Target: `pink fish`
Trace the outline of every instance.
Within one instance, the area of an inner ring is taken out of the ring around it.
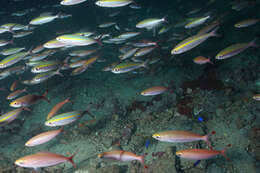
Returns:
[[[148,167],[144,164],[144,156],[146,155],[139,156],[131,152],[129,152],[121,150],[112,150],[114,151],[104,152],[98,155],[99,158],[111,160],[124,161],[131,161],[135,160],[139,161],[142,165],[144,165],[145,169],[146,168]]]
[[[203,64],[204,64],[208,63],[213,64],[210,59],[211,58],[207,58],[202,56],[199,56],[193,59],[193,61],[194,63],[202,65]]]
[[[204,160],[213,158],[217,156],[217,155],[221,155],[227,159],[228,161],[229,159],[226,155],[226,149],[220,150],[216,150],[200,149],[187,149],[185,150],[178,151],[177,150],[176,155],[182,158],[188,159],[191,160]]]
[[[153,87],[146,89],[140,93],[142,94],[140,95],[147,96],[152,96],[161,94],[168,90],[168,88],[163,86],[157,86]]]
[[[59,154],[48,152],[37,152],[37,153],[25,156],[15,161],[15,164],[21,167],[33,168],[36,170],[39,168],[52,166],[60,164],[65,162],[68,161],[76,168],[76,166],[72,159],[75,155],[76,153],[69,157],[64,156]]]
[[[26,142],[25,146],[30,147],[42,144],[47,142],[51,140],[61,133],[63,130],[63,128],[60,128],[62,129],[48,131],[46,132],[41,133],[33,137]]]

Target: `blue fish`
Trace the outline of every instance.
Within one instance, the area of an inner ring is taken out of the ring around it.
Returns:
[[[150,142],[150,140],[148,138],[145,143],[146,150],[147,149],[148,149]]]
[[[193,165],[193,167],[195,167],[199,164],[201,160],[197,160]]]
[[[203,122],[204,121],[203,117],[199,116],[198,119],[199,122]]]

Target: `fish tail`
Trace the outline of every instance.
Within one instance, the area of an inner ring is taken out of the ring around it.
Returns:
[[[77,150],[75,153],[68,157],[67,158],[68,161],[72,164],[75,169],[76,169],[77,166],[76,165],[73,160],[74,156],[79,152]]]
[[[103,44],[101,40],[103,36],[103,35],[102,33],[98,39],[96,39],[96,42],[101,46],[103,46]]]
[[[144,154],[140,156],[139,155],[139,160],[146,170],[148,167],[146,164],[145,166],[145,160],[144,162],[145,157],[147,154],[146,153]]]
[[[60,72],[60,67],[55,73],[55,74],[60,76],[63,77],[65,76],[61,73]]]
[[[149,68],[148,64],[150,60],[148,59],[142,63],[141,66],[145,68],[149,69]]]
[[[230,160],[227,156],[226,153],[227,147],[231,147],[231,144],[228,144],[224,149],[220,151],[220,153],[225,159],[229,161]]]
[[[167,15],[163,17],[162,20],[163,22],[168,23],[169,23]]]
[[[208,34],[212,35],[211,36],[219,37],[223,35],[216,33],[219,28],[219,26],[218,26]]]
[[[260,46],[256,44],[257,38],[256,38],[250,42],[249,45],[251,47],[258,47]]]
[[[215,64],[211,61],[211,57],[208,58],[208,63],[213,64]]]
[[[42,98],[48,102],[49,104],[50,102],[50,100],[46,97],[48,93],[48,90],[46,90],[44,94],[43,93]]]
[[[208,147],[212,150],[213,149],[210,141],[209,142],[209,138],[210,136],[215,134],[217,132],[213,131],[208,134],[204,136],[203,137],[204,141],[207,143]]]

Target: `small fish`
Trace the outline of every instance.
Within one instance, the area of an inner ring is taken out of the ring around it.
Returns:
[[[108,23],[104,23],[97,26],[100,28],[106,28],[110,27],[117,24],[115,23],[117,22],[106,22]]]
[[[18,32],[14,34],[13,33],[13,38],[19,38],[27,36],[33,33],[32,31],[24,31],[22,32]]]
[[[29,139],[25,144],[25,146],[30,147],[36,146],[44,143],[48,142],[54,138],[62,132],[65,130],[62,127],[61,129],[48,131],[46,132],[41,133]]]
[[[177,151],[176,154],[178,156],[181,158],[183,158],[191,160],[204,160],[213,158],[217,156],[217,155],[221,155],[225,157],[228,161],[229,159],[226,155],[226,149],[220,150],[216,150],[200,149],[187,149],[185,150]]]
[[[26,48],[22,47],[21,48],[19,47],[20,48],[16,47],[18,48],[13,48],[5,49],[0,52],[2,55],[7,55],[5,56],[15,54],[20,52]]]
[[[142,34],[139,32],[126,32],[121,34],[117,37],[123,39],[128,39],[136,36]]]
[[[9,44],[14,44],[13,39],[8,41],[6,40],[0,40],[0,47],[5,46]]]
[[[60,164],[65,162],[68,161],[72,164],[75,169],[76,167],[76,166],[72,159],[73,159],[76,153],[69,157],[66,157],[62,155],[54,153],[48,152],[37,152],[37,153],[25,156],[15,161],[15,165],[22,167],[33,168],[36,170],[39,168],[52,166]]]
[[[260,101],[260,94],[257,94],[253,96],[253,99],[257,101]]]
[[[56,70],[61,67],[62,63],[57,61],[45,61],[40,63],[39,63],[32,68],[31,71],[33,73],[40,73],[52,71]]]
[[[98,154],[98,157],[102,159],[114,160],[121,161],[131,161],[136,160],[140,162],[146,169],[147,167],[144,162],[144,159],[145,155],[139,156],[131,152],[129,152],[121,150],[111,150],[113,151],[104,152],[100,154]]]
[[[211,145],[208,139],[212,134],[215,134],[215,131],[212,132],[204,136],[202,136],[198,134],[194,133],[190,131],[185,131],[173,130],[171,131],[166,131],[153,134],[152,137],[157,140],[165,142],[178,143],[189,142],[198,141],[202,140],[206,142],[209,147],[211,147]]]
[[[27,57],[27,55],[31,53],[29,52],[21,52],[14,54],[10,55],[2,60],[1,62],[0,60],[0,68],[5,68],[11,66],[16,63],[24,59],[26,55]]]
[[[141,63],[127,62],[123,62],[115,66],[111,71],[112,72],[116,74],[129,72],[143,67],[145,68],[149,68],[147,66],[149,60],[146,61]]]
[[[238,28],[242,28],[246,27],[251,26],[259,22],[260,20],[260,19],[246,19],[244,20],[243,20],[235,24],[234,27]]]
[[[17,87],[20,82],[20,80],[15,80],[10,87],[10,91],[14,91]]]
[[[196,27],[206,22],[210,17],[211,16],[204,16],[206,17],[202,17],[194,19],[192,21],[185,25],[185,28],[188,29]]]
[[[134,55],[135,57],[139,57],[144,56],[150,53],[156,48],[159,46],[154,46],[152,47],[145,47],[138,50],[137,51]]]
[[[132,49],[131,49],[122,55],[120,56],[119,57],[121,61],[133,56],[138,50],[140,48],[134,48]]]
[[[51,110],[47,116],[46,120],[49,120],[51,118],[61,109],[64,104],[71,102],[70,99],[71,98],[68,98],[63,101],[55,105]]]
[[[148,148],[150,144],[150,140],[148,138],[145,143],[146,150],[147,148],[148,150]]]
[[[197,160],[193,165],[193,167],[196,167],[201,161],[202,160]]]
[[[42,15],[36,18],[31,20],[29,23],[31,25],[40,25],[48,23],[54,20],[55,20],[55,19],[60,17],[60,14],[56,14],[58,15]]]
[[[130,4],[134,2],[133,0],[99,0],[95,2],[95,4],[101,7],[122,7]]]
[[[213,30],[219,26],[220,22],[219,20],[216,20],[214,21],[208,25],[204,27],[200,30],[199,31],[197,34],[198,35],[202,35],[207,33]]]
[[[252,40],[251,42],[247,43],[242,43],[234,44],[230,46],[229,46],[218,53],[215,58],[219,60],[226,59],[231,57],[237,55],[245,50],[250,47],[257,47],[257,45],[255,43],[256,39]]]
[[[200,35],[195,35],[188,38],[184,40],[179,43],[171,50],[171,54],[180,54],[192,49],[197,46],[204,42],[205,41],[209,38],[212,37],[216,37],[220,35],[215,32],[218,30],[218,27],[214,29],[214,30],[209,33],[204,34]]]
[[[154,87],[153,87],[146,89],[143,91],[141,93],[142,96],[152,96],[161,94],[168,90],[168,88],[163,86],[156,86]]]
[[[79,119],[85,114],[89,112],[90,111],[87,110],[83,111],[75,111],[63,113],[55,116],[45,122],[45,125],[48,126],[62,126],[72,123],[77,120]]]
[[[98,40],[93,39],[88,37],[77,35],[71,34],[67,34],[69,35],[63,35],[56,38],[56,40],[65,44],[76,46],[85,46],[97,43],[101,45],[102,43]]]
[[[29,112],[29,109],[21,108],[17,108],[19,109],[15,109],[0,116],[0,126],[2,126],[8,124],[17,118],[23,110],[28,110]]]
[[[20,97],[17,99],[11,102],[10,105],[12,107],[18,108],[21,107],[27,107],[32,105],[43,99],[43,100],[47,100],[45,101],[50,102],[46,97],[46,96],[48,92],[47,90],[43,95],[34,95],[30,94]]]
[[[42,45],[40,45],[38,46],[33,49],[32,48],[32,53],[35,54],[40,52],[44,50],[46,48]]]
[[[60,73],[60,69],[59,69],[55,71],[50,71],[42,73],[40,73],[33,77],[33,78],[30,83],[31,84],[38,84],[44,82],[49,79],[56,75],[58,75],[62,77],[64,77],[62,73]]]
[[[146,28],[148,30],[152,29],[159,26],[163,23],[166,22],[166,18],[165,17],[160,19],[156,18],[150,18],[143,20],[136,24],[136,28]]]
[[[82,3],[86,1],[87,0],[63,0],[59,3],[62,5],[74,5]]]
[[[27,88],[25,88],[23,89],[17,90],[9,94],[6,99],[9,100],[15,99],[16,98],[22,94],[22,93],[27,92]]]
[[[213,64],[210,59],[211,58],[207,58],[202,56],[199,56],[193,59],[193,61],[194,63],[202,65],[203,64],[204,64],[208,63]]]

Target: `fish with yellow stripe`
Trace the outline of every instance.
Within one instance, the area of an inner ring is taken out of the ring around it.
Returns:
[[[99,0],[95,2],[95,4],[101,7],[120,7],[128,5],[132,3],[134,3],[134,1],[132,0]]]
[[[26,55],[27,56],[29,53],[30,55],[30,51],[27,52],[23,51],[24,52],[20,52],[9,56],[5,58],[1,61],[0,62],[0,68],[5,68],[10,66],[24,59]]]
[[[2,126],[8,124],[17,118],[23,110],[28,110],[30,109],[26,109],[23,107],[21,108],[15,109],[4,114],[0,116],[0,126]]]
[[[45,122],[45,125],[48,126],[62,126],[72,123],[77,120],[81,118],[84,114],[89,113],[88,109],[83,111],[73,111],[60,114],[53,117]]]
[[[231,57],[237,55],[245,50],[250,47],[259,47],[255,44],[256,40],[257,39],[252,40],[251,42],[247,43],[240,43],[234,44],[230,46],[229,46],[218,53],[215,58],[219,60],[226,59]]]
[[[212,31],[209,33],[204,34],[200,35],[195,35],[188,38],[182,41],[178,44],[171,50],[171,54],[180,54],[190,50],[199,45],[205,41],[209,38],[212,37],[216,37],[220,35],[215,32],[217,31],[219,27],[216,28]]]

